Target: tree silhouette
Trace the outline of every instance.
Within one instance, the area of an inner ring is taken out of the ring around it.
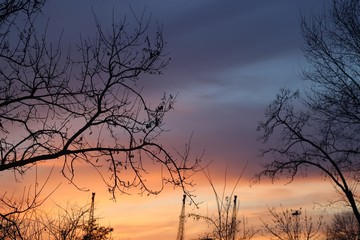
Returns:
[[[341,212],[335,214],[332,220],[328,225],[327,227],[326,238],[328,240],[354,240],[358,239],[357,235],[358,231],[356,222],[357,222],[353,213],[351,212]]]
[[[265,169],[257,177],[267,176],[274,180],[280,176],[286,176],[292,181],[296,175],[306,175],[309,169],[315,169],[320,170],[324,177],[330,181],[347,205],[351,207],[359,225],[360,225],[360,215],[357,203],[356,185],[360,182],[359,175],[360,169],[359,160],[360,152],[359,148],[360,132],[360,77],[359,67],[360,59],[360,26],[359,19],[360,11],[359,0],[342,0],[340,1],[332,1],[332,5],[324,15],[310,19],[302,19],[302,32],[305,42],[304,50],[305,56],[310,64],[309,68],[304,70],[302,77],[306,80],[307,91],[302,92],[285,89],[281,90],[276,99],[266,110],[266,119],[259,124],[258,130],[262,131],[261,140],[271,146],[262,153],[274,155],[274,160],[265,165]]]
[[[3,26],[1,27],[6,26],[6,22],[9,23],[20,13],[24,13],[27,15],[32,15],[40,11],[43,6],[46,2],[43,0],[4,0],[0,5],[0,23]]]
[[[52,192],[41,198],[40,196],[48,182],[51,175],[51,171],[41,186],[37,179],[37,174],[35,178],[33,186],[24,187],[22,194],[15,190],[13,193],[5,191],[0,197],[0,239],[38,239],[34,236],[38,236],[42,232],[43,228],[39,221],[34,220],[34,213],[36,213],[36,209],[42,205],[47,199],[57,188],[56,186]]]
[[[90,233],[86,233],[81,240],[102,240],[111,239],[110,236],[110,235],[113,230],[113,228],[108,227],[100,226],[97,224],[96,223],[96,219],[95,219]]]
[[[239,211],[239,206],[238,202],[237,197],[234,193],[245,170],[246,166],[245,166],[239,176],[229,195],[227,196],[225,195],[227,182],[227,169],[225,172],[225,179],[223,188],[221,193],[216,188],[214,183],[211,177],[209,169],[207,172],[203,171],[212,189],[216,203],[217,207],[215,215],[205,215],[197,213],[191,213],[187,215],[195,220],[204,220],[213,231],[205,233],[201,239],[210,239],[233,240],[249,240],[253,238],[258,232],[258,231],[251,226],[249,226],[246,218],[244,216],[241,221],[237,216]]]
[[[297,240],[306,239],[304,240],[319,239],[321,236],[321,231],[324,224],[322,216],[321,215],[316,223],[313,222],[312,217],[307,216],[306,211],[302,211],[302,209],[295,210],[283,209],[281,206],[281,211],[279,211],[274,208],[268,208],[268,212],[270,216],[270,218],[266,220],[261,219],[262,223],[265,233],[266,233],[272,236],[272,239],[285,240]]]
[[[187,188],[191,183],[188,178],[196,169],[199,160],[189,161],[188,155],[172,154],[158,141],[159,135],[164,132],[165,115],[172,109],[175,101],[175,96],[164,94],[157,104],[151,104],[145,97],[139,84],[141,78],[154,74],[160,74],[170,60],[164,52],[165,44],[160,25],[154,32],[144,13],[140,16],[133,15],[137,24],[132,30],[126,20],[114,21],[109,29],[104,29],[94,13],[96,37],[81,38],[74,49],[63,51],[60,38],[56,43],[48,42],[45,30],[38,29],[37,21],[38,13],[43,5],[44,1],[8,1],[1,3],[0,11],[0,171],[11,170],[21,175],[34,165],[46,161],[62,161],[62,174],[73,183],[78,162],[90,165],[100,173],[109,190],[114,196],[117,191],[123,193],[133,188],[139,189],[141,193],[158,194],[168,184],[181,187],[188,194]],[[149,186],[148,179],[147,165],[156,166],[162,172],[159,176],[161,188],[154,189]],[[105,175],[106,170],[110,175]]]
[[[62,206],[58,205],[49,212],[44,212],[37,208],[33,208],[25,211],[9,215],[11,220],[12,221],[8,221],[4,218],[0,218],[0,222],[1,226],[0,231],[0,239],[13,240],[21,239],[24,240],[31,240],[35,239],[40,240],[44,239],[65,240],[102,240],[111,239],[111,234],[114,228],[102,226],[98,223],[98,218],[94,217],[89,220],[89,216],[92,212],[90,205],[81,206],[74,204],[67,203],[66,206]]]

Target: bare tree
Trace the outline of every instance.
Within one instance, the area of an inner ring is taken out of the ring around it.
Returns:
[[[38,231],[42,232],[38,227],[34,228],[32,221],[34,217],[35,210],[43,204],[47,199],[57,188],[56,186],[52,191],[41,198],[40,195],[44,195],[43,192],[51,175],[51,171],[46,179],[40,184],[37,177],[37,172],[35,175],[34,183],[32,186],[24,187],[22,193],[20,193],[15,190],[15,188],[13,192],[4,192],[0,197],[0,239],[36,239],[35,236],[38,236]]]
[[[233,239],[242,240],[250,240],[254,238],[259,232],[259,230],[249,224],[248,219],[244,216],[243,215],[242,220],[240,220],[237,226],[237,231],[236,235],[237,237]]]
[[[17,15],[21,13],[25,13],[27,15],[31,15],[41,10],[45,2],[44,0],[4,0],[0,5],[0,20],[1,28],[8,25],[5,23],[11,23]]]
[[[176,150],[173,155],[159,141],[159,136],[164,132],[165,116],[174,107],[175,97],[169,94],[161,94],[157,103],[151,103],[144,95],[140,84],[142,78],[151,75],[161,74],[170,59],[164,51],[166,43],[163,38],[161,25],[153,27],[144,12],[139,16],[134,13],[135,23],[132,28],[125,18],[115,21],[115,15],[111,26],[105,29],[93,12],[95,37],[82,38],[68,49],[64,49],[60,36],[57,42],[51,42],[47,35],[47,29],[40,29],[38,22],[46,0],[7,0],[0,3],[0,171],[13,171],[16,178],[25,174],[27,170],[45,161],[52,161],[62,162],[62,175],[77,187],[74,179],[77,168],[83,164],[91,166],[98,172],[114,198],[117,192],[128,193],[134,188],[145,194],[159,194],[167,184],[182,188],[185,193],[191,196],[188,188],[193,185],[189,177],[197,170],[200,159],[189,160],[190,145],[186,145],[185,153],[181,154]],[[26,225],[31,219],[32,210],[40,205],[44,201],[39,198],[41,191],[37,187],[34,195],[24,192],[24,197],[19,199],[6,193],[2,194],[0,209],[1,235],[18,239],[26,239],[22,235],[28,236],[26,227],[41,228],[38,221],[31,225]],[[158,185],[149,183],[149,170],[158,169]]]
[[[157,139],[164,130],[165,116],[173,107],[175,99],[172,95],[164,94],[157,104],[150,104],[142,93],[142,88],[137,85],[141,78],[150,74],[160,74],[170,60],[164,52],[165,43],[160,25],[153,33],[149,22],[143,13],[140,17],[135,16],[137,26],[131,29],[125,19],[118,22],[114,20],[112,26],[107,30],[103,28],[98,19],[94,16],[97,33],[95,37],[81,38],[76,46],[76,51],[72,50],[73,55],[62,49],[61,42],[53,43],[47,41],[46,28],[41,35],[37,26],[37,11],[27,11],[25,6],[38,4],[43,1],[24,1],[23,5],[18,1],[6,1],[1,7],[10,21],[1,22],[0,57],[0,171],[13,170],[20,175],[37,163],[47,161],[63,161],[62,174],[72,182],[76,173],[76,167],[79,162],[93,166],[101,175],[113,197],[116,191],[123,192],[135,187],[142,193],[158,194],[167,183],[180,187],[189,194],[185,186],[191,185],[189,177],[196,169],[199,160],[190,161],[186,155],[176,154],[172,155]],[[156,189],[149,187],[147,180],[147,169],[149,165],[158,167],[162,173],[159,175],[160,187]],[[12,11],[13,6],[20,6],[20,10]]]
[[[42,212],[40,211],[36,211],[35,216],[32,220],[33,230],[39,240],[44,239],[49,239],[49,238],[57,240],[74,239],[80,239],[84,236],[85,232],[83,230],[88,217],[90,206],[81,206],[70,204],[69,203],[65,206],[56,205],[56,210],[53,210],[49,213]]]
[[[1,218],[0,222],[2,226],[0,230],[0,239],[13,240],[19,239],[26,240],[43,240],[47,239],[62,240],[85,240],[89,239],[94,240],[104,240],[111,239],[111,233],[114,228],[102,226],[98,223],[98,218],[94,216],[93,208],[89,205],[79,206],[79,205],[67,203],[67,205],[65,206],[58,205],[49,212],[45,212],[37,208],[26,209],[25,211],[9,214],[11,221],[5,221],[5,218]],[[87,231],[91,225],[91,232]],[[20,201],[21,204],[26,201]]]
[[[316,223],[312,222],[312,217],[307,216],[306,211],[303,213],[302,209],[292,210],[286,209],[285,211],[281,206],[281,211],[278,211],[274,208],[267,208],[271,219],[265,220],[261,219],[262,223],[265,233],[271,235],[274,239],[281,240],[303,240],[319,239],[321,236],[321,232],[323,225],[323,219],[321,215]]]
[[[355,223],[357,222],[355,217],[353,213],[351,212],[339,212],[341,213],[336,213],[333,218],[331,223],[327,226],[326,239],[329,240],[354,240],[358,239],[357,235],[358,231],[358,225]]]
[[[309,20],[302,18],[302,33],[305,41],[304,52],[309,63],[309,68],[304,70],[302,77],[306,80],[307,89],[303,92],[284,89],[279,93],[276,99],[266,110],[266,119],[259,124],[258,130],[262,131],[261,141],[270,143],[270,147],[264,150],[263,154],[272,154],[274,158],[257,177],[267,176],[274,180],[280,176],[286,176],[292,181],[296,175],[306,175],[309,169],[317,169],[333,185],[347,205],[351,207],[360,227],[360,216],[356,191],[356,186],[359,182],[360,163],[359,165],[360,115],[360,24],[359,20],[360,8],[358,0],[332,1],[331,7],[321,17],[314,17]]]
[[[217,210],[215,216],[209,216],[195,213],[191,213],[187,216],[194,218],[196,220],[205,220],[214,231],[205,234],[203,239],[209,239],[232,240],[250,240],[256,235],[258,231],[252,227],[248,225],[247,219],[244,216],[241,221],[237,215],[239,211],[239,205],[237,197],[234,193],[237,186],[243,174],[245,167],[244,167],[235,184],[230,194],[227,197],[226,194],[227,170],[225,173],[225,183],[223,189],[221,193],[216,189],[212,179],[209,171],[204,173],[213,191],[217,206]]]

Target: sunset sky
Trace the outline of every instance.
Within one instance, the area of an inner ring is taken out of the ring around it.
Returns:
[[[285,181],[280,181],[273,184],[265,180],[254,185],[251,180],[267,159],[259,157],[259,150],[262,146],[257,141],[258,133],[256,129],[258,122],[263,119],[265,108],[274,98],[278,90],[283,87],[301,88],[302,84],[298,77],[302,66],[306,66],[301,50],[302,41],[299,23],[301,14],[308,16],[321,12],[326,5],[324,1],[304,0],[229,0],[225,1],[205,0],[187,0],[177,1],[155,0],[147,1],[133,0],[79,0],[75,1],[65,0],[58,1],[52,0],[44,7],[44,15],[49,18],[49,36],[56,36],[63,30],[62,44],[76,43],[81,35],[94,35],[94,23],[92,8],[104,27],[110,26],[112,13],[119,18],[127,16],[130,24],[133,20],[131,9],[137,14],[141,14],[145,7],[147,16],[151,14],[152,22],[162,24],[164,37],[167,42],[166,51],[172,59],[163,75],[152,78],[150,82],[140,78],[139,85],[145,85],[144,93],[157,100],[166,92],[177,96],[175,108],[166,118],[165,128],[170,130],[160,138],[168,148],[182,149],[192,135],[191,150],[192,157],[204,154],[202,160],[206,163],[211,163],[209,170],[215,184],[221,192],[225,182],[224,177],[227,168],[227,191],[231,191],[239,175],[246,165],[245,172],[235,192],[240,201],[239,215],[247,217],[250,225],[259,226],[260,218],[266,217],[266,207],[302,208],[317,214],[325,209],[321,206],[327,204],[334,192],[331,184],[313,174],[306,179],[299,178],[287,186]],[[50,185],[45,190],[50,192],[53,186],[61,185],[46,203],[46,205],[70,203],[89,203],[92,192],[96,192],[96,215],[101,216],[101,223],[115,228],[114,239],[126,239],[137,240],[176,239],[182,196],[181,190],[168,187],[159,196],[118,195],[116,203],[110,200],[111,196],[99,178],[93,170],[85,168],[76,176],[79,187],[87,187],[90,192],[81,192],[62,178],[55,165]],[[193,178],[197,185],[193,188],[197,202],[203,202],[197,211],[192,204],[186,206],[187,211],[215,214],[215,204],[212,189],[201,172]],[[192,239],[209,230],[206,224],[188,219],[185,226],[186,239]],[[3,174],[2,179],[9,177],[8,187],[19,189],[24,182],[31,183],[31,171],[21,183],[14,183],[7,174]],[[38,169],[45,175],[53,165],[49,164]],[[261,239],[260,233],[257,239]]]

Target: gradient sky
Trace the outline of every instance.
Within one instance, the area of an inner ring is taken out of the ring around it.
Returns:
[[[193,133],[191,152],[196,156],[205,151],[203,158],[204,162],[212,162],[210,169],[214,180],[220,191],[224,183],[224,174],[228,167],[228,191],[248,161],[246,171],[236,191],[240,201],[240,215],[248,216],[250,224],[257,225],[260,217],[264,217],[267,206],[277,207],[281,204],[286,208],[307,207],[310,211],[316,203],[326,203],[333,191],[330,184],[314,176],[307,179],[299,179],[289,185],[279,182],[272,184],[265,181],[251,186],[249,181],[260,168],[260,164],[266,160],[259,157],[260,144],[256,141],[257,135],[256,129],[257,123],[263,119],[264,110],[281,87],[300,87],[302,83],[298,78],[300,67],[305,64],[301,50],[302,40],[299,25],[300,13],[305,15],[316,14],[324,8],[324,1],[304,0],[230,0],[224,1],[196,0],[168,1],[164,0],[140,1],[107,0],[103,1],[95,0],[59,1],[51,0],[43,11],[49,19],[49,36],[58,36],[63,29],[63,44],[78,41],[81,32],[84,36],[94,34],[94,21],[92,15],[92,8],[104,26],[110,23],[112,12],[118,17],[128,16],[129,22],[133,21],[129,6],[139,15],[146,6],[146,14],[151,14],[153,21],[162,24],[164,37],[168,44],[166,50],[172,59],[164,74],[151,79],[143,79],[138,83],[146,86],[144,91],[150,98],[159,99],[164,92],[178,94],[175,110],[169,113],[166,119],[166,128],[172,130],[161,138],[170,146],[181,150]],[[168,188],[158,196],[145,197],[131,196],[119,196],[116,203],[109,200],[110,196],[98,178],[89,176],[95,173],[85,167],[77,176],[79,185],[88,187],[90,191],[96,191],[97,214],[101,217],[104,224],[110,223],[115,229],[114,239],[175,239],[177,231],[182,195],[181,191]],[[80,192],[70,185],[58,173],[55,168],[51,184],[63,183],[46,204],[70,202],[85,203],[90,201],[91,194],[87,192]],[[203,202],[200,211],[212,213],[215,206],[211,188],[201,173],[195,179],[197,185],[195,193],[199,202]],[[187,219],[186,232],[187,239],[193,238],[207,230],[207,225]],[[30,172],[23,182],[32,181]],[[187,211],[195,211],[194,206],[187,205]],[[51,166],[40,168],[46,172]]]

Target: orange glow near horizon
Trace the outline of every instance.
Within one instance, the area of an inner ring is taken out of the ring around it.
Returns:
[[[52,191],[52,187],[61,183],[60,187],[52,194],[42,207],[51,211],[55,203],[61,206],[68,204],[84,205],[89,204],[92,192],[96,192],[95,204],[96,210],[95,215],[100,218],[101,225],[115,228],[113,235],[114,239],[124,240],[129,239],[135,240],[148,239],[152,240],[161,239],[175,239],[179,222],[179,216],[181,209],[182,191],[178,189],[167,188],[157,196],[118,195],[116,201],[110,200],[111,196],[107,191],[105,186],[97,176],[84,173],[79,176],[80,182],[87,183],[88,192],[80,191],[66,181],[55,168],[43,195]],[[248,179],[242,179],[233,193],[238,196],[240,209],[237,217],[246,217],[249,226],[260,228],[260,218],[266,219],[268,206],[277,208],[281,206],[285,209],[297,209],[301,207],[307,210],[309,214],[317,215],[325,211],[318,203],[324,204],[334,198],[334,191],[329,183],[321,179],[309,178],[295,181],[285,186],[283,181],[272,184],[266,181],[251,186]],[[213,192],[205,177],[200,172],[196,177],[197,185],[195,189],[196,201],[201,203],[198,210],[193,204],[186,203],[186,213],[198,213],[210,217],[216,215],[216,204]],[[202,220],[194,220],[188,217],[185,227],[186,239],[195,239],[206,232],[210,231],[211,227]],[[220,174],[212,176],[214,184],[219,194],[223,194],[224,178]],[[228,177],[226,184],[225,196],[229,195],[237,179]],[[22,183],[15,183],[15,187],[10,185],[6,187],[20,191]],[[33,178],[31,171],[22,181],[29,184],[28,179]],[[41,175],[38,170],[39,183],[45,179],[44,171]],[[259,233],[254,240],[265,239]]]

